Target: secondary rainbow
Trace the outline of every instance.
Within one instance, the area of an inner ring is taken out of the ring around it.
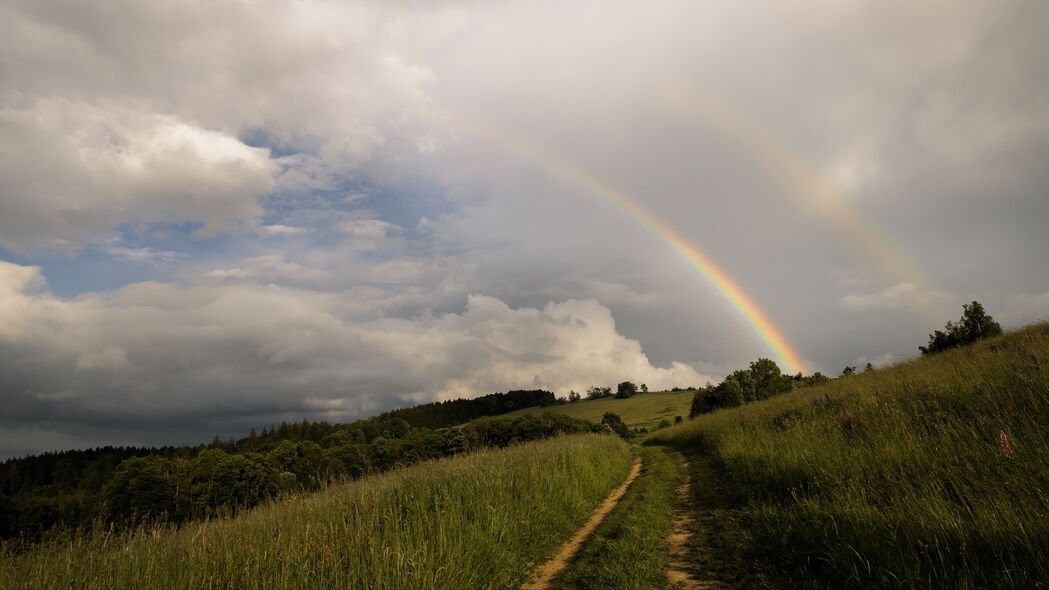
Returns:
[[[703,252],[672,227],[643,207],[626,192],[607,182],[577,164],[468,116],[443,110],[444,116],[454,124],[501,146],[553,173],[582,187],[611,203],[637,221],[640,225],[663,241],[717,293],[760,340],[787,373],[805,371],[805,363],[779,330],[748,294]]]
[[[798,154],[751,118],[721,98],[696,88],[678,85],[668,87],[663,94],[664,104],[691,123],[699,125],[740,147],[755,161],[790,189],[789,194],[799,198],[800,202],[834,221],[843,231],[877,266],[886,275],[898,283],[911,285],[927,293],[934,292],[912,261],[908,259],[874,223],[864,218],[841,192],[837,190],[818,173]],[[924,311],[931,312],[929,299],[923,302]]]

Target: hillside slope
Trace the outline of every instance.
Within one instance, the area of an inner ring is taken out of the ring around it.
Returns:
[[[1049,324],[1039,324],[964,348],[857,375],[738,408],[719,411],[653,434],[649,443],[668,444],[708,460],[695,463],[713,467],[693,475],[701,481],[717,478],[722,497],[717,498],[722,522],[732,520],[740,536],[733,552],[773,565],[807,587],[951,587],[1016,588],[1044,587],[1049,579],[1049,397]]]
[[[547,412],[563,414],[575,418],[589,420],[599,424],[605,412],[617,413],[630,428],[646,428],[653,431],[663,419],[674,421],[675,416],[687,417],[694,392],[690,391],[643,392],[626,399],[617,399],[613,397],[591,400],[581,400],[577,402],[541,407],[531,407],[509,413],[503,416],[515,416],[546,413]]]
[[[508,588],[517,586],[535,563],[544,560],[589,517],[593,510],[626,476],[633,458],[627,444],[617,437],[593,434],[568,436],[430,462],[328,488],[316,494],[266,504],[238,516],[172,527],[142,528],[129,533],[96,532],[53,541],[19,555],[9,549],[0,555],[0,588],[203,588]]]

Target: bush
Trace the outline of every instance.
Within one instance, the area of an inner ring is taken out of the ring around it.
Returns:
[[[617,414],[610,412],[606,412],[603,416],[601,423],[606,426],[619,436],[625,439],[630,437],[630,430]]]
[[[972,303],[963,305],[963,314],[958,323],[948,321],[944,331],[937,330],[929,336],[929,342],[927,346],[920,346],[919,349],[923,355],[931,354],[970,344],[981,339],[1002,335],[1002,328],[984,309],[978,302],[974,301]]]

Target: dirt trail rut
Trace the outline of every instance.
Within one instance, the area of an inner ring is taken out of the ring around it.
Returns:
[[[670,559],[667,574],[671,587],[681,590],[724,590],[727,586],[715,581],[697,579],[689,570],[689,561],[688,544],[692,536],[694,504],[692,497],[691,478],[688,470],[689,464],[687,458],[678,451],[677,456],[682,465],[685,474],[682,481],[675,490],[674,515],[672,531],[667,537]]]
[[[549,588],[554,580],[566,569],[587,539],[619,502],[629,487],[638,476],[642,465],[641,458],[637,457],[625,481],[609,495],[606,499],[595,511],[586,524],[575,533],[572,538],[559,548],[553,558],[535,569],[527,582],[522,586],[520,590],[545,590]]]

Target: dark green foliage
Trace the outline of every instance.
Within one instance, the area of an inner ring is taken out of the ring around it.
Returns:
[[[586,395],[587,399],[599,399],[609,397],[612,395],[611,388],[609,387],[605,387],[591,386],[587,391]]]
[[[263,456],[252,452],[230,455],[221,450],[210,449],[201,452],[192,462],[190,490],[193,514],[200,516],[218,513],[227,509],[252,507],[278,493],[278,472]]]
[[[22,536],[33,542],[49,529],[62,526],[85,527],[100,517],[118,524],[132,524],[146,520],[182,521],[233,512],[257,505],[284,492],[314,491],[327,483],[488,447],[501,447],[556,435],[606,431],[602,426],[561,415],[547,414],[484,419],[456,427],[433,429],[413,426],[399,413],[337,426],[322,422],[285,423],[232,443],[217,440],[206,447],[173,449],[103,449],[52,454],[7,461],[0,466],[0,538]],[[494,399],[512,399],[523,396],[499,394]],[[532,395],[532,401],[546,396]]]
[[[499,414],[521,408],[550,405],[558,402],[552,392],[537,390],[491,394],[470,400],[452,400],[389,412],[380,416],[343,425],[306,421],[285,423],[255,431],[239,441],[224,441],[217,435],[208,446],[149,449],[106,447],[80,451],[67,451],[7,460],[0,464],[0,538],[20,536],[31,542],[53,527],[85,527],[102,517],[119,523],[141,518],[182,520],[212,515],[255,505],[282,491],[312,490],[331,480],[350,478],[485,446],[502,446],[502,439],[530,440],[553,430],[572,432],[587,430],[562,424],[552,428],[516,425],[514,433],[502,438],[500,427],[490,427],[488,436],[469,441],[459,430],[443,428],[479,417]],[[137,457],[151,457],[146,463],[124,461]],[[440,425],[439,431],[425,425]]]
[[[617,414],[610,412],[606,412],[603,416],[601,423],[609,428],[616,434],[623,438],[629,438],[631,434],[629,429],[619,416]]]
[[[13,500],[5,494],[0,493],[0,538],[6,538],[14,536],[17,530],[18,522],[16,507]]]
[[[413,427],[440,428],[459,424],[482,417],[502,414],[527,407],[552,405],[558,402],[553,392],[542,390],[515,390],[504,393],[495,393],[471,399],[460,399],[424,404],[408,408],[394,410],[378,416],[374,420],[383,421],[394,418],[403,420]]]
[[[856,366],[847,366],[841,371],[841,376],[844,377],[850,376],[856,373]]]
[[[629,381],[625,381],[618,384],[615,397],[619,399],[625,399],[635,395],[638,391],[637,385]]]
[[[760,358],[750,364],[748,369],[735,371],[716,386],[709,385],[697,391],[694,397],[690,411],[690,418],[722,408],[739,406],[743,404],[766,399],[793,389],[795,380],[806,379],[799,374],[795,378],[782,374],[776,362],[766,358]]]
[[[127,459],[118,467],[111,482],[106,486],[105,493],[106,511],[110,520],[121,522],[140,522],[153,519],[166,520],[175,513],[175,481],[172,461],[160,456],[147,456]]]
[[[791,378],[782,374],[777,364],[772,360],[765,358],[760,358],[750,364],[749,371],[754,383],[753,396],[744,401],[753,401],[762,400],[791,390],[793,386]]]
[[[518,588],[534,565],[545,560],[590,517],[593,510],[627,474],[634,453],[618,436],[576,435],[421,464],[376,477],[330,486],[318,494],[300,495],[266,503],[244,513],[212,522],[187,522],[178,527],[146,525],[129,530],[68,531],[32,548],[15,543],[0,543],[0,589],[92,588],[339,589],[423,589]]]
[[[571,403],[577,402],[581,399],[581,395],[577,392],[572,389],[568,394],[568,401]]]
[[[963,305],[963,315],[957,323],[948,321],[944,331],[937,330],[929,336],[929,345],[919,347],[922,354],[931,354],[970,344],[981,339],[1001,335],[1003,329],[991,316],[987,314],[981,304],[973,300],[973,303]]]
[[[830,382],[831,378],[818,371],[809,376],[805,376],[800,372],[791,378],[795,388],[800,387],[807,387],[821,385]]]

